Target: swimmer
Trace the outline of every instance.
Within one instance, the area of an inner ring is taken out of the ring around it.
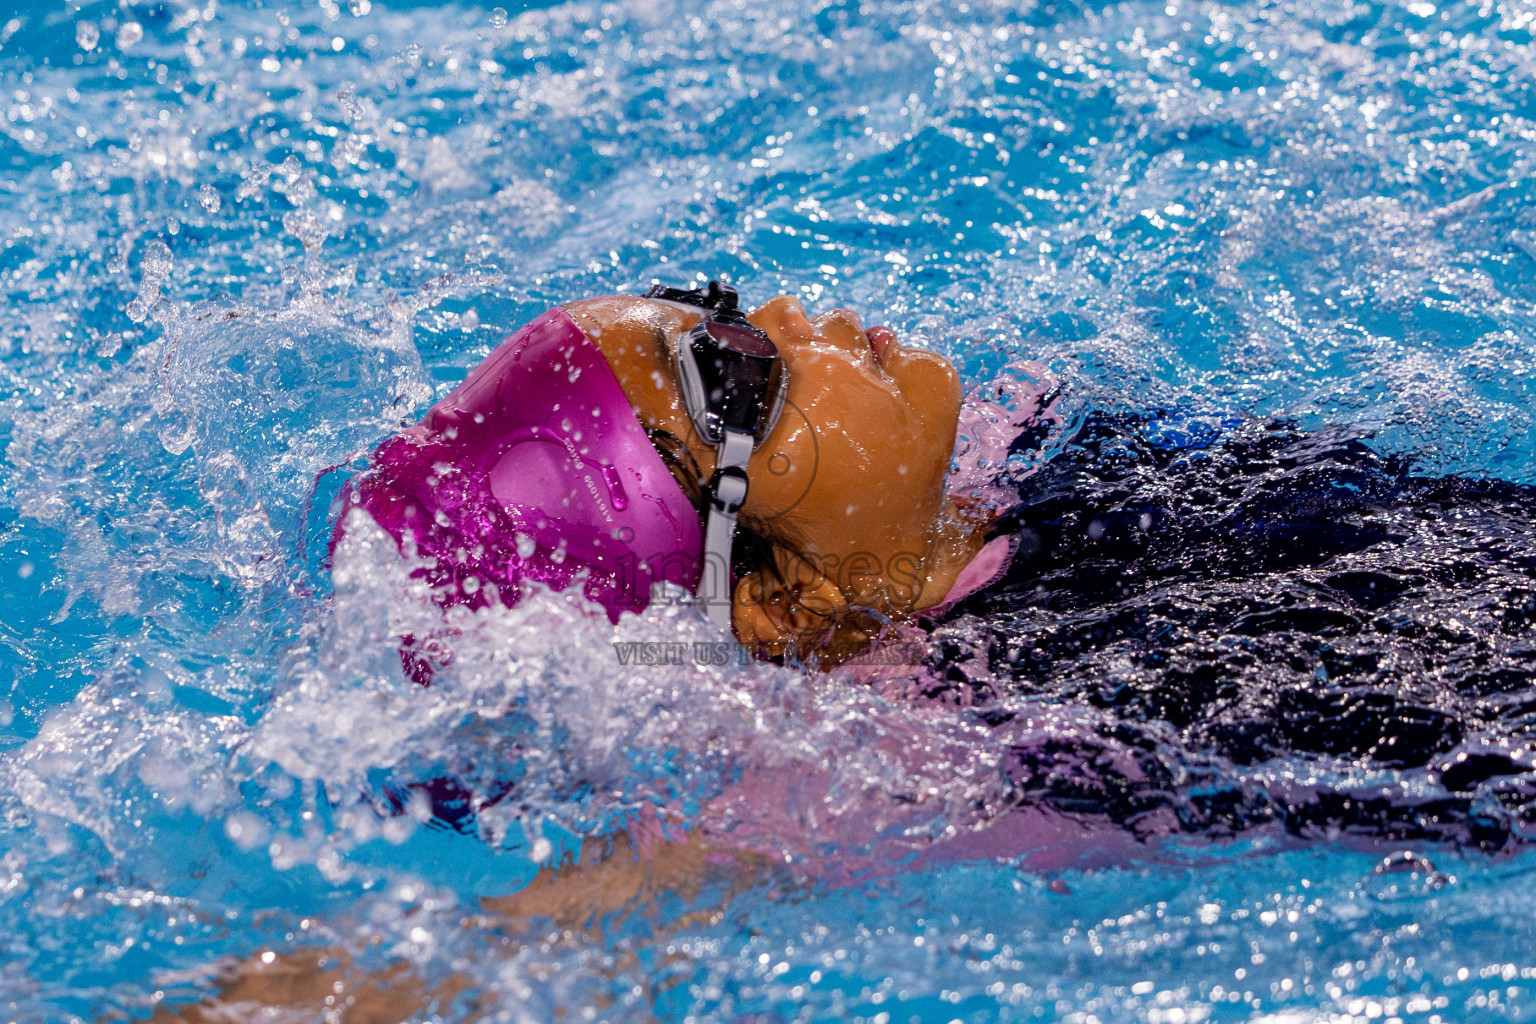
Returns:
[[[414,427],[380,445],[369,471],[347,489],[332,552],[366,515],[393,536],[445,604],[519,600],[529,580],[561,588],[576,583],[613,618],[646,607],[658,582],[693,591],[710,619],[764,656],[834,663],[923,613],[933,614],[1000,575],[1013,548],[1007,538],[989,538],[990,508],[945,492],[963,399],[955,367],[939,354],[904,346],[890,327],[864,326],[857,314],[841,308],[812,318],[796,299],[782,295],[746,313],[730,287],[713,282],[695,291],[654,288],[644,297],[616,295],[577,301],[549,311],[510,337]],[[722,848],[697,834],[657,838],[622,834],[588,844],[604,854],[543,871],[527,888],[481,908],[502,920],[550,920],[563,930],[598,926],[664,895],[712,893],[712,905],[784,869],[758,852]],[[461,997],[460,981],[429,987],[405,971],[363,972],[345,949],[261,955],[227,973],[221,994],[199,1005],[156,1009],[155,1021],[222,1021],[234,1014],[341,1014],[346,1021],[396,1021]],[[401,656],[411,678],[430,684],[435,667],[409,639]]]

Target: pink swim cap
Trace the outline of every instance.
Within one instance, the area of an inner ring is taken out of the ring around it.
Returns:
[[[560,590],[586,572],[585,591],[616,622],[622,611],[638,611],[649,605],[652,582],[665,581],[693,591],[699,578],[702,535],[697,511],[653,447],[604,357],[564,310],[555,307],[510,336],[418,424],[378,446],[368,471],[352,483],[347,501],[366,510],[408,552],[423,557],[424,567],[416,571],[439,589],[443,601],[480,606],[492,591],[507,605],[515,604],[530,579]],[[333,551],[344,530],[339,522],[331,543]]]

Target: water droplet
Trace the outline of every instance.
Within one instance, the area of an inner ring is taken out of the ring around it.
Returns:
[[[370,0],[349,0],[348,5],[348,9],[354,16],[359,17],[367,15],[371,9],[371,4]]]
[[[208,213],[216,213],[220,210],[222,203],[220,194],[216,188],[208,183],[201,187],[199,199],[201,205]]]
[[[167,245],[157,240],[152,240],[146,246],[143,262],[143,266],[146,272],[152,271],[163,280],[169,273],[173,266],[173,257]]]
[[[100,37],[100,31],[96,23],[88,21],[77,22],[75,37],[78,45],[82,50],[91,51],[97,47]]]
[[[262,166],[254,166],[243,176],[241,185],[237,188],[236,197],[237,201],[242,201],[257,195],[261,188],[267,184],[270,178],[271,168]]]
[[[329,234],[327,226],[322,219],[309,209],[298,209],[287,212],[281,220],[286,230],[301,241],[307,251],[317,250]]]
[[[197,437],[197,425],[182,410],[172,407],[162,414],[164,422],[157,432],[157,436],[165,450],[174,455],[179,455],[191,448]]]
[[[536,543],[532,537],[520,533],[516,535],[516,549],[519,557],[523,559],[531,558],[535,552],[536,548]]]
[[[490,23],[492,27],[499,30],[505,28],[508,22],[508,13],[503,7],[495,7],[490,14]]]
[[[167,246],[159,240],[152,240],[146,245],[141,266],[141,282],[138,295],[128,305],[126,311],[130,319],[136,323],[142,323],[159,300],[161,287],[169,275],[173,266],[172,254]]]
[[[278,190],[285,194],[290,203],[297,207],[303,207],[316,197],[317,191],[313,183],[308,176],[300,176],[297,180],[291,181]]]
[[[350,119],[355,120],[363,115],[364,111],[355,90],[349,86],[344,86],[337,94],[338,102],[346,116]]]
[[[129,49],[143,39],[144,33],[142,25],[135,21],[128,21],[121,25],[117,31],[115,41],[119,49]]]
[[[481,326],[481,322],[478,312],[472,308],[463,312],[460,317],[460,325],[462,330],[467,333],[477,330]]]

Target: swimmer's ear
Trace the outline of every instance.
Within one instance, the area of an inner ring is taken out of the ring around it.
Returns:
[[[773,656],[779,656],[792,643],[802,646],[820,644],[832,632],[847,607],[847,601],[831,581],[822,576],[808,580],[785,579],[776,572],[756,570],[738,579],[734,594],[733,622],[739,641]]]

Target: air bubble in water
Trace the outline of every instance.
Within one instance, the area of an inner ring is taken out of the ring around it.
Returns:
[[[508,22],[508,13],[503,7],[495,7],[490,14],[490,23],[492,27],[499,30],[505,28]]]
[[[78,45],[81,49],[89,52],[97,47],[100,37],[100,31],[96,23],[89,21],[82,21],[77,23],[75,37]]]
[[[222,203],[220,194],[216,188],[208,183],[201,187],[199,199],[201,205],[208,213],[216,213],[220,210]]]
[[[135,21],[128,21],[121,25],[117,31],[115,41],[119,49],[125,50],[132,47],[143,39],[144,33],[142,25]]]
[[[145,248],[141,268],[142,273],[139,293],[128,305],[126,311],[130,319],[136,323],[143,323],[159,300],[161,286],[170,274],[173,265],[172,254],[165,244],[157,239],[149,242]]]
[[[349,0],[348,5],[349,10],[354,16],[359,17],[367,15],[371,9],[371,4],[370,0]]]

